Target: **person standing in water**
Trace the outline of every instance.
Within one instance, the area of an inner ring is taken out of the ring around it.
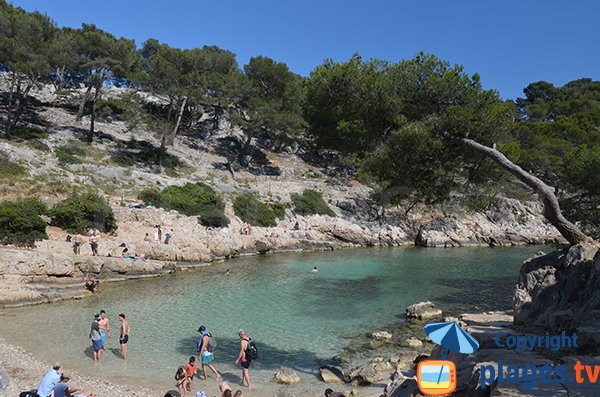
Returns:
[[[93,358],[95,362],[101,361],[103,353],[103,347],[102,340],[99,327],[100,316],[101,315],[97,314],[91,326],[90,335],[89,335],[92,342],[93,350],[94,350],[93,354]]]
[[[202,369],[204,380],[207,380],[207,375],[206,366],[215,374],[217,382],[221,379],[221,376],[212,364],[213,357],[214,355],[212,351],[208,351],[209,340],[211,336],[209,332],[205,329],[207,328],[203,325],[199,327],[198,331],[201,335],[198,345],[199,359],[201,359]]]
[[[241,360],[242,374],[242,384],[249,388],[251,387],[249,371],[249,368],[252,360],[248,357],[246,357],[246,352],[248,348],[250,342],[250,338],[248,337],[243,329],[239,329],[240,345],[240,351],[238,356],[235,362],[236,366]]]
[[[318,270],[316,266],[315,265],[311,271],[311,273],[318,273]]]
[[[100,313],[99,329],[101,334],[101,338],[103,347],[107,336],[110,337],[110,328],[109,321],[107,317],[105,310],[101,310]]]
[[[126,318],[125,314],[121,313],[118,317],[121,323],[120,332],[120,344],[122,353],[125,360],[127,360],[128,356],[128,350],[127,345],[131,328],[129,322]]]

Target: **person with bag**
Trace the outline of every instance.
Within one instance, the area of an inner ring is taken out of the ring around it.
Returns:
[[[251,388],[249,369],[251,362],[258,357],[258,353],[255,345],[251,338],[249,338],[243,329],[240,329],[238,334],[240,338],[240,351],[238,356],[235,362],[236,366],[241,361],[242,373],[242,384],[247,387]]]
[[[204,380],[207,380],[207,375],[206,366],[215,374],[217,381],[221,380],[221,376],[212,364],[214,353],[216,346],[216,342],[212,335],[205,329],[207,328],[203,325],[199,327],[198,331],[201,335],[198,343],[197,350],[199,354],[199,358],[201,361]]]

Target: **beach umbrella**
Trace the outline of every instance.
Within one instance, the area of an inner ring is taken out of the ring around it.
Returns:
[[[459,353],[467,354],[476,352],[479,347],[478,341],[472,337],[469,333],[464,330],[455,322],[441,322],[439,323],[433,323],[425,325],[425,332],[431,340],[449,350]]]

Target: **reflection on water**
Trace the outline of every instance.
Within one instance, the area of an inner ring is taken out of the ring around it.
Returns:
[[[319,363],[339,353],[348,342],[343,335],[373,330],[398,320],[407,305],[424,300],[431,300],[446,311],[452,312],[509,308],[520,264],[541,248],[533,246],[514,248],[417,249],[413,248],[343,250],[334,252],[283,254],[238,259],[215,265],[156,278],[107,284],[103,293],[84,300],[1,311],[0,332],[9,342],[18,344],[49,361],[60,360],[67,368],[75,368],[86,375],[106,377],[124,383],[157,386],[171,385],[175,369],[195,353],[198,325],[205,324],[218,341],[214,365],[233,380],[239,376],[239,368],[233,365],[239,349],[237,331],[243,327],[257,343],[260,356],[252,368],[256,383],[268,382],[276,368],[287,365],[301,374],[312,374],[304,381],[315,382]],[[95,366],[89,358],[89,329],[94,313],[105,308],[111,320],[112,336],[108,339],[104,365]],[[125,313],[131,324],[130,359],[127,363],[121,359],[118,342],[118,313]],[[313,266],[318,266],[318,274],[309,273]],[[229,267],[232,274],[224,274]]]

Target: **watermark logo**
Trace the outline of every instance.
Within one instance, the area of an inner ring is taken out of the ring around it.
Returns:
[[[425,325],[425,332],[433,342],[445,348],[442,354],[442,360],[424,360],[419,363],[417,369],[417,384],[422,394],[432,396],[443,396],[451,394],[456,390],[457,384],[456,366],[452,361],[446,360],[450,350],[458,353],[467,354],[475,352],[479,347],[479,342],[467,332],[454,322],[439,322]]]
[[[444,360],[424,360],[419,363],[417,369],[417,381],[419,389],[423,394],[433,396],[444,396],[453,393],[456,389],[456,369],[455,365],[452,361]]]

